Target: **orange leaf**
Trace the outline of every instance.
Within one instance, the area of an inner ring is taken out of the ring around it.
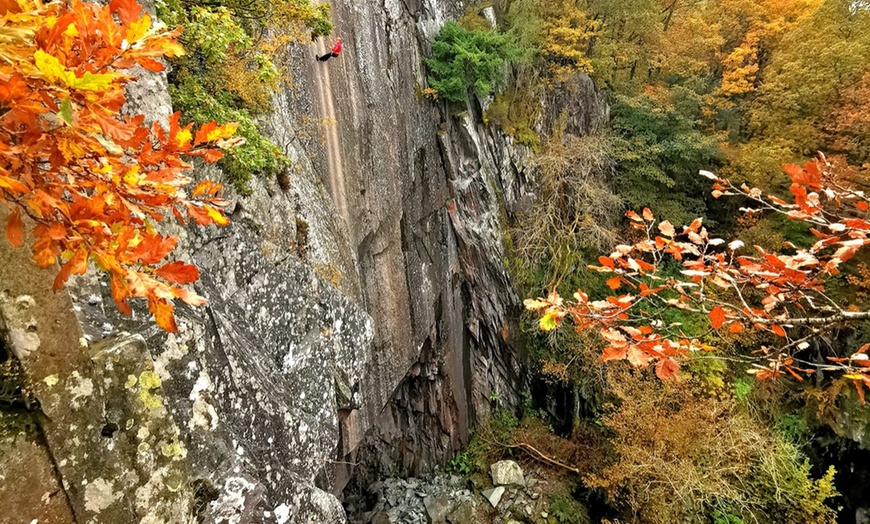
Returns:
[[[6,236],[9,243],[15,248],[20,247],[24,236],[23,223],[21,219],[19,210],[16,208],[12,208],[9,214],[6,227]]]
[[[662,234],[668,237],[673,237],[675,234],[675,229],[673,225],[668,221],[664,221],[657,225]]]
[[[23,184],[16,179],[0,175],[0,189],[4,189],[11,192],[23,194],[29,192],[29,189]]]
[[[697,232],[700,227],[701,227],[702,223],[702,219],[701,218],[697,218],[687,227],[686,228],[686,232]]]
[[[203,297],[194,292],[188,290],[184,288],[173,288],[172,292],[175,296],[183,301],[187,304],[193,306],[198,306],[206,304],[207,300]]]
[[[724,309],[720,306],[716,306],[713,310],[710,311],[709,315],[711,322],[711,326],[715,329],[721,328],[726,318]]]
[[[606,282],[607,286],[611,289],[614,290],[618,289],[621,285],[621,278],[617,276],[610,279]]]
[[[786,332],[781,326],[777,325],[772,325],[771,327],[771,331],[775,334],[781,337],[786,337]]]
[[[642,222],[642,221],[641,217],[635,212],[630,210],[625,213],[625,214],[629,219],[635,222]]]
[[[217,128],[217,122],[211,121],[207,123],[202,125],[197,131],[195,135],[194,144],[198,145],[209,141],[208,136],[210,132]]]
[[[113,1],[108,5],[111,12],[119,15],[121,22],[126,26],[138,19],[142,9],[141,5],[135,0],[111,0]]]
[[[172,304],[166,300],[158,297],[154,293],[149,293],[148,298],[148,308],[154,317],[156,324],[167,332],[176,333],[178,330],[174,316],[174,308]]]
[[[650,209],[645,207],[642,211],[643,217],[646,221],[650,222],[654,220],[654,216]]]
[[[111,295],[119,310],[124,314],[128,316],[132,316],[132,311],[127,300],[129,294],[128,287],[125,281],[117,275],[113,273],[110,278],[111,286]]]
[[[655,370],[657,376],[663,380],[668,380],[678,375],[680,368],[679,364],[674,360],[670,358],[662,359],[657,363]]]
[[[862,382],[863,381],[855,379],[857,380],[853,380],[859,399],[862,405],[866,405]]]
[[[602,361],[617,360],[621,360],[627,358],[627,345],[624,345],[621,347],[610,346],[604,349],[602,353]]]
[[[60,240],[66,237],[67,233],[66,229],[62,223],[58,222],[53,222],[48,230],[48,237],[53,240]]]
[[[599,263],[606,267],[613,269],[615,269],[615,265],[613,261],[613,260],[608,257],[600,256],[598,259]]]
[[[223,151],[215,149],[209,149],[202,152],[202,158],[208,163],[212,163],[216,162],[221,159],[224,155]]]
[[[729,332],[732,333],[739,333],[743,331],[743,327],[741,323],[737,322],[733,322],[729,327]]]
[[[87,268],[87,250],[83,249],[78,249],[70,259],[70,260],[63,264],[54,281],[52,291],[58,291],[64,284],[70,275],[71,274],[83,274]]]

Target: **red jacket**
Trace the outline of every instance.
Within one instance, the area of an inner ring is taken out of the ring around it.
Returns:
[[[337,41],[333,47],[332,48],[332,54],[335,55],[339,55],[342,49],[342,45],[341,41]]]

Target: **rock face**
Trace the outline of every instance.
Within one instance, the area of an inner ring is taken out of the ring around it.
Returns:
[[[196,288],[210,303],[201,308],[178,307],[179,334],[159,332],[141,306],[130,319],[116,313],[106,284],[95,273],[76,280],[68,293],[51,294],[51,272],[33,270],[27,255],[0,242],[0,331],[34,387],[41,435],[18,433],[6,440],[25,454],[34,471],[47,471],[32,493],[15,493],[16,502],[52,492],[56,522],[160,522],[344,522],[345,516],[338,497],[347,485],[364,490],[377,476],[415,475],[443,463],[466,441],[471,423],[488,415],[493,397],[506,408],[516,404],[523,383],[521,350],[516,346],[519,302],[503,264],[502,226],[505,212],[525,200],[528,151],[483,123],[476,100],[460,111],[420,97],[425,81],[421,57],[443,21],[461,14],[461,2],[446,0],[334,0],[332,13],[346,50],[339,59],[316,64],[311,48],[295,48],[287,65],[294,86],[276,97],[269,131],[294,162],[286,181],[254,180],[250,197],[236,197],[229,228],[189,229],[175,226],[179,257],[200,266],[202,277]],[[606,118],[606,109],[588,81],[571,83],[572,95],[554,99],[550,113],[563,110],[556,102],[567,101],[566,126],[584,133]],[[163,77],[143,75],[143,84],[131,94],[130,112],[145,111],[152,120],[164,119],[170,107]],[[436,497],[421,508],[450,521]],[[196,176],[220,178],[220,172],[202,168]],[[4,459],[0,473],[23,468]]]

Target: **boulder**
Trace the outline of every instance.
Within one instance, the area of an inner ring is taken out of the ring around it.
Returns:
[[[509,460],[502,460],[491,465],[491,475],[493,483],[498,486],[511,485],[516,485],[525,486],[525,482],[522,470],[516,462]]]
[[[441,524],[445,523],[448,514],[452,508],[451,502],[447,497],[442,495],[443,496],[426,496],[423,501],[429,524]]]

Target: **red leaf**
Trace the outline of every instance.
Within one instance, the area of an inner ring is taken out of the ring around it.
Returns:
[[[713,310],[710,311],[709,315],[711,322],[711,326],[715,329],[721,328],[725,321],[726,317],[724,309],[720,306],[716,306]]]
[[[855,386],[860,401],[862,405],[866,405],[862,381],[855,379],[853,382]]]
[[[6,227],[6,236],[9,243],[15,248],[20,247],[24,236],[23,223],[21,219],[19,210],[16,208],[12,208],[9,214]]]
[[[142,10],[141,5],[135,0],[114,0],[109,4],[109,8],[112,13],[117,13],[122,23],[127,26],[132,22],[137,20]]]
[[[155,271],[156,275],[168,281],[178,284],[186,284],[194,282],[199,279],[199,271],[196,266],[179,261],[176,261],[162,266]]]

